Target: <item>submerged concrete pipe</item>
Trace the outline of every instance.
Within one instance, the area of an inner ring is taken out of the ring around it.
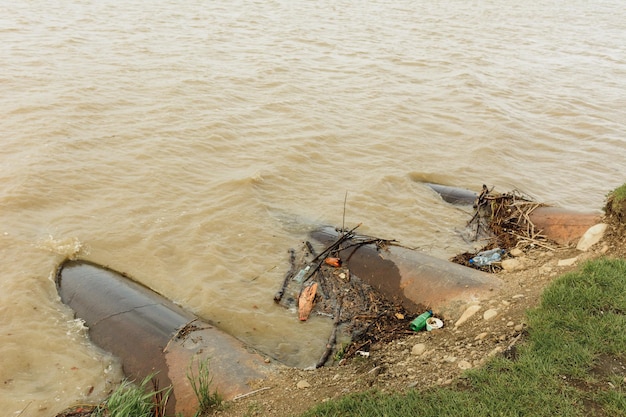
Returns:
[[[400,303],[409,311],[416,314],[430,308],[437,314],[449,319],[458,319],[468,305],[488,299],[496,293],[501,285],[501,281],[495,276],[406,248],[391,245],[384,249],[379,249],[372,243],[345,248],[339,252],[339,256],[351,272],[370,285],[379,290],[390,299]],[[337,240],[339,234],[333,229],[328,227],[312,232],[312,238],[328,247]]]
[[[547,238],[561,245],[567,245],[576,243],[589,228],[601,222],[602,218],[598,212],[586,211],[582,212],[556,207],[544,206],[538,207],[530,213],[529,218],[535,227],[535,231],[539,231]],[[470,190],[436,184],[427,183],[427,185],[441,196],[443,200],[449,203],[457,205],[473,205],[478,195]]]
[[[154,292],[123,275],[107,268],[81,261],[68,261],[59,266],[56,281],[61,300],[75,311],[77,317],[83,319],[88,327],[91,340],[100,347],[121,359],[124,374],[130,379],[141,380],[155,371],[160,388],[173,387],[167,407],[167,415],[193,416],[198,408],[197,398],[187,377],[189,367],[192,361],[207,360],[213,381],[211,387],[225,399],[231,399],[236,396],[250,391],[249,381],[266,377],[274,367],[265,363],[264,357],[248,349],[242,342],[226,334]]]
[[[431,183],[426,183],[427,187],[428,186],[440,195],[443,200],[449,203],[456,205],[473,205],[477,198],[478,194],[469,190],[464,189],[460,188],[454,187]]]

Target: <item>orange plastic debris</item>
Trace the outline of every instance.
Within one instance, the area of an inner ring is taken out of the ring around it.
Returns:
[[[316,294],[317,287],[318,283],[314,283],[309,286],[304,288],[301,293],[298,300],[299,318],[302,321],[306,321],[310,314],[313,307],[314,301]]]
[[[325,259],[325,263],[331,266],[335,267],[339,267],[341,266],[341,262],[340,258],[332,257],[330,257]]]

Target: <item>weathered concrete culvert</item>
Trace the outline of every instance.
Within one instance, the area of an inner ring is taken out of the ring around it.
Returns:
[[[56,281],[61,300],[75,311],[76,316],[84,320],[89,329],[89,335],[93,343],[121,359],[124,374],[131,380],[141,380],[155,371],[160,388],[173,387],[167,407],[167,415],[193,416],[198,408],[197,400],[187,376],[188,369],[193,360],[208,360],[213,381],[211,388],[216,390],[225,399],[231,399],[237,395],[251,391],[248,382],[265,377],[278,366],[265,363],[265,358],[235,338],[223,332],[156,293],[125,276],[105,267],[81,261],[69,261],[62,264],[58,271]]]
[[[486,273],[431,256],[420,252],[399,246],[390,245],[382,249],[373,244],[351,246],[338,252],[339,256],[347,267],[362,280],[378,290],[388,298],[400,303],[409,311],[415,314],[421,313],[425,309],[431,309],[439,316],[450,319],[457,319],[469,304],[488,299],[500,288],[502,282],[495,275]],[[334,229],[328,227],[312,232],[312,238],[326,246],[337,240],[338,234]]]
[[[472,191],[466,189],[438,184],[430,183],[425,184],[432,189],[440,195],[443,200],[451,204],[458,205],[472,205],[478,197],[478,194]]]
[[[561,245],[568,245],[576,242],[589,228],[602,221],[602,217],[600,213],[592,211],[577,211],[558,207],[548,206],[542,206],[536,208],[528,215],[529,219],[537,230],[548,239],[553,241]],[[451,204],[460,205],[471,205],[475,203],[478,196],[477,193],[465,189],[437,184],[427,183],[427,185],[441,196],[443,200]]]
[[[555,207],[546,207],[538,207],[529,217],[537,230],[541,230],[543,234],[549,239],[561,245],[575,244],[585,233],[591,227],[602,222],[602,216],[598,213],[588,211],[584,212]]]

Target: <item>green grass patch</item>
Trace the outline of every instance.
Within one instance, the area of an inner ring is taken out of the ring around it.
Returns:
[[[612,191],[611,194],[616,200],[621,201],[625,200],[626,198],[626,184],[624,184]]]
[[[626,372],[623,368],[626,363],[626,261],[602,259],[586,263],[579,271],[562,276],[546,289],[539,306],[528,312],[528,339],[518,347],[517,360],[513,361],[500,357],[493,358],[483,368],[467,371],[455,387],[410,390],[404,394],[384,394],[376,391],[348,396],[321,404],[305,413],[304,417],[345,416],[377,417],[408,416],[424,417],[461,416],[467,417],[490,416],[559,416],[563,417],[602,416],[626,416]],[[612,367],[606,364],[618,364]]]
[[[196,416],[198,416],[222,404],[222,398],[217,390],[212,389],[213,376],[210,370],[210,359],[206,358],[205,359],[197,358],[191,361],[187,370],[187,378],[189,381],[199,404]]]
[[[156,374],[149,375],[138,385],[128,380],[123,380],[119,387],[114,391],[104,404],[98,407],[93,414],[94,417],[154,417],[163,416],[171,390],[171,386],[160,390],[150,383]],[[153,390],[148,386],[149,382],[152,386]]]
[[[608,216],[616,216],[618,220],[623,223],[626,219],[626,184],[625,184],[610,192],[607,196],[606,204],[604,209]]]

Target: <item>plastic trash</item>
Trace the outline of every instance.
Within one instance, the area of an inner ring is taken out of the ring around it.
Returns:
[[[414,331],[418,331],[422,330],[426,327],[426,323],[428,319],[432,316],[432,311],[428,310],[417,317],[410,323],[409,328]]]
[[[442,328],[443,326],[443,321],[439,319],[434,317],[431,317],[427,319],[426,324],[426,331],[430,331]]]
[[[495,248],[490,250],[480,252],[474,257],[469,260],[470,265],[481,267],[490,265],[495,262],[500,262],[501,258],[505,251],[499,248]]]
[[[301,283],[302,282],[305,275],[310,269],[310,267],[308,264],[306,267],[299,271],[297,275],[294,276],[293,280],[299,283]]]
[[[331,266],[336,267],[340,267],[342,263],[340,258],[333,257],[329,257],[325,259],[325,263]]]

